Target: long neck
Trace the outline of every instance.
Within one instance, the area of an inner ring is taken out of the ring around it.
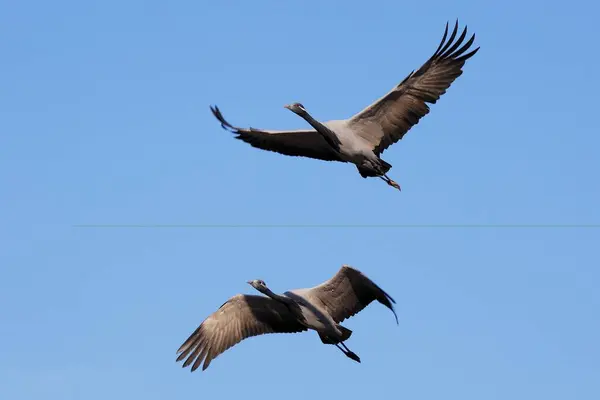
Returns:
[[[323,136],[328,143],[331,147],[338,151],[340,150],[340,142],[335,133],[323,124],[318,121],[311,116],[308,112],[303,112],[298,114],[304,119]]]
[[[291,304],[292,300],[285,296],[280,295],[273,292],[269,289],[265,287],[263,291],[262,289],[261,292],[273,299],[286,304]]]
[[[297,319],[300,323],[304,324],[306,321],[302,311],[297,302],[293,299],[286,296],[281,295],[273,293],[271,290],[265,287],[264,290],[259,290],[264,294],[275,300],[280,302],[286,306],[290,311]]]

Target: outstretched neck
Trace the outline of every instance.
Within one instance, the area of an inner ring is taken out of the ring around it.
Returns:
[[[334,132],[326,126],[312,117],[308,112],[304,111],[304,112],[298,114],[310,124],[315,130],[321,134],[332,148],[339,152],[341,143]]]
[[[263,288],[265,289],[260,291],[264,293],[264,294],[273,299],[286,304],[291,304],[292,300],[285,296],[277,294],[273,292],[269,289],[267,288]]]
[[[265,287],[259,290],[264,294],[273,299],[285,305],[290,312],[294,315],[299,322],[304,324],[306,322],[302,311],[297,302],[292,298],[274,293],[269,289]]]

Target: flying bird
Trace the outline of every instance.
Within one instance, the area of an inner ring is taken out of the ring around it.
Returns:
[[[202,370],[207,369],[212,360],[236,344],[249,337],[274,333],[297,333],[309,330],[315,330],[324,344],[336,345],[346,356],[360,363],[360,358],[343,343],[351,336],[352,331],[339,324],[344,320],[358,313],[375,300],[387,307],[393,312],[398,324],[398,319],[393,306],[394,300],[376,284],[359,271],[344,264],[332,278],[313,288],[287,291],[282,295],[273,293],[262,280],[258,279],[247,282],[265,296],[239,294],[232,297],[216,311],[206,318],[179,348],[177,362],[186,359],[182,366],[185,368],[191,364],[191,372],[195,371],[204,361]]]
[[[458,19],[448,41],[448,22],[441,42],[435,52],[418,70],[412,72],[401,82],[385,95],[349,119],[320,122],[310,115],[305,107],[299,102],[283,106],[307,121],[314,129],[288,130],[270,130],[236,127],[227,122],[217,106],[211,106],[211,111],[220,122],[223,128],[237,134],[236,138],[245,141],[254,147],[290,156],[299,156],[328,161],[349,162],[355,164],[362,178],[378,177],[400,191],[400,186],[386,175],[393,166],[381,158],[381,154],[391,145],[398,141],[431,110],[426,103],[434,104],[463,72],[462,67],[479,49],[466,53],[474,42],[475,34],[463,45],[467,32],[466,26],[457,40]]]

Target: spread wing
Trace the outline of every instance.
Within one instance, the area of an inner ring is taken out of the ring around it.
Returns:
[[[397,323],[398,319],[392,303],[395,303],[394,299],[367,277],[359,271],[345,264],[331,279],[313,288],[309,289],[308,296],[318,298],[324,306],[327,312],[331,315],[335,322],[339,323],[348,318],[356,314],[369,305],[372,301],[376,300],[391,310],[394,313]]]
[[[213,359],[238,343],[249,337],[272,333],[292,333],[308,330],[300,324],[285,305],[270,298],[262,296],[246,295],[237,295],[231,298],[216,311],[203,321],[200,325],[179,348],[177,362],[187,358],[183,365],[184,368],[193,363],[191,371],[195,371],[204,360],[203,370],[207,369]]]
[[[286,131],[264,130],[249,128],[242,128],[233,126],[225,120],[218,107],[211,105],[211,110],[213,114],[220,122],[222,127],[236,134],[236,138],[248,143],[254,147],[290,156],[299,156],[306,157],[328,161],[341,161],[323,137],[315,130],[290,130]]]
[[[446,41],[448,33],[448,22],[441,42],[431,58],[417,70],[408,75],[403,81],[384,96],[348,120],[348,124],[362,137],[373,145],[374,152],[379,155],[388,147],[398,141],[431,110],[426,103],[435,104],[457,78],[463,73],[462,68],[466,61],[478,51],[479,47],[472,51],[463,55],[470,47],[475,40],[475,34],[461,47],[467,33],[466,25],[459,38],[455,41],[458,29],[458,19],[450,38]]]

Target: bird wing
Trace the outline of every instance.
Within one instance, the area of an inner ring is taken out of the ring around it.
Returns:
[[[315,130],[288,130],[284,131],[266,130],[236,127],[227,122],[217,106],[211,106],[211,110],[213,114],[220,122],[223,128],[233,133],[237,134],[236,138],[248,143],[254,147],[290,156],[299,156],[306,157],[328,161],[341,161],[339,157],[333,150],[320,133]]]
[[[193,362],[191,372],[195,371],[204,360],[203,370],[207,369],[213,359],[246,338],[271,333],[292,333],[305,331],[308,329],[300,324],[285,305],[270,298],[261,296],[239,294],[231,298],[216,311],[203,321],[200,325],[179,348],[177,362],[187,358],[183,365],[184,369]]]
[[[379,155],[388,147],[398,141],[431,110],[426,103],[435,104],[457,78],[463,73],[462,68],[466,61],[478,51],[479,47],[472,51],[463,55],[470,47],[475,39],[475,34],[459,49],[466,36],[467,30],[466,26],[458,39],[453,43],[457,34],[458,20],[448,41],[446,41],[448,30],[448,23],[438,48],[431,58],[416,71],[411,72],[404,80],[384,96],[349,119],[348,124],[356,133],[372,144],[374,152]]]
[[[308,290],[307,296],[311,298],[315,297],[320,301],[337,324],[359,312],[369,305],[372,301],[376,300],[387,307],[393,312],[398,324],[398,319],[392,303],[395,303],[394,299],[367,277],[359,271],[345,264],[332,278],[315,287]]]

